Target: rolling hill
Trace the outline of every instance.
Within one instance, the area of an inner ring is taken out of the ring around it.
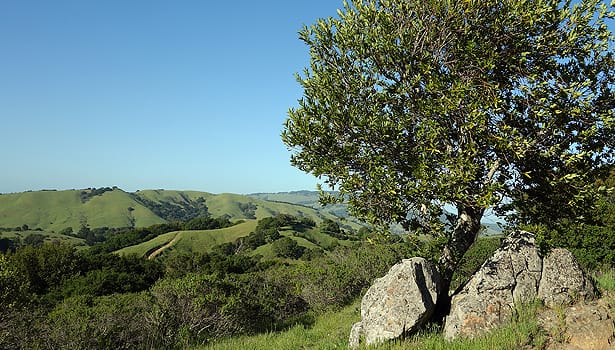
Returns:
[[[78,230],[83,225],[91,228],[106,227],[146,227],[156,224],[179,220],[186,221],[200,216],[225,217],[231,220],[255,220],[279,214],[289,214],[300,218],[307,217],[318,223],[325,219],[340,220],[333,213],[308,206],[279,201],[272,201],[253,196],[225,193],[221,194],[193,191],[153,190],[143,190],[135,192],[126,192],[116,187],[97,188],[57,191],[53,190],[35,191],[0,195],[0,228],[14,228],[26,225],[31,229],[38,229],[58,232],[68,227]],[[348,220],[341,223],[347,228],[357,229],[362,226],[358,223]]]

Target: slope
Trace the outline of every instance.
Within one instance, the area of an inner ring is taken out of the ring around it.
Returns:
[[[57,191],[53,190],[37,191],[0,195],[0,227],[11,228],[27,225],[30,229],[39,229],[58,232],[70,226],[75,231],[86,225],[91,228],[106,227],[146,227],[155,224],[173,221],[186,221],[199,216],[225,217],[231,220],[250,220],[283,214],[309,218],[319,223],[326,219],[339,221],[338,217],[329,212],[316,209],[311,207],[281,202],[275,202],[244,195],[226,193],[220,194],[192,191],[156,190],[143,190],[132,193],[126,192],[116,187],[97,188]],[[340,224],[347,229],[358,230],[362,225],[347,219]]]
[[[164,221],[146,207],[136,201],[127,193],[117,188],[101,191],[94,189],[54,191],[37,191],[0,195],[0,227],[15,227],[25,225],[31,228],[38,228],[51,231],[59,231],[70,226],[76,230],[85,225],[92,227],[128,227],[147,226]]]

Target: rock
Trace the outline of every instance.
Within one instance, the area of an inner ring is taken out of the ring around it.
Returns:
[[[353,325],[349,342],[350,348],[356,348],[359,344],[359,340],[362,335],[368,345],[395,338],[414,331],[430,319],[434,311],[441,286],[439,275],[435,267],[423,258],[405,259],[392,267],[384,277],[377,279],[364,296],[361,305],[361,322]]]
[[[603,298],[589,303],[580,303],[566,308],[560,307],[553,309],[547,309],[540,313],[537,318],[540,326],[547,332],[549,339],[546,348],[548,350],[569,349],[586,350],[610,350],[615,349],[615,339],[614,335],[615,329],[612,318],[609,314],[609,310],[610,306],[607,298]]]
[[[348,344],[350,348],[354,349],[358,348],[358,347],[360,343],[360,339],[362,332],[362,322],[356,322],[358,323],[354,323],[351,329],[349,340],[349,344]]]
[[[518,230],[505,239],[501,247],[481,267],[452,299],[450,312],[445,322],[444,337],[449,340],[459,336],[471,337],[485,332],[509,321],[515,309],[515,304],[521,302],[530,302],[538,298],[551,305],[572,301],[581,296],[585,297],[593,294],[593,289],[571,253],[562,249],[556,249],[543,261],[536,246],[533,233]]]
[[[458,336],[473,336],[500,325],[505,320],[510,318],[514,309],[515,301],[532,300],[537,294],[542,268],[542,262],[535,246],[534,237],[526,232],[518,232],[509,237],[503,242],[503,246],[495,252],[493,256],[487,260],[465,285],[460,292],[453,296],[451,303],[451,311],[445,322],[444,333],[446,339],[452,339]]]
[[[538,291],[538,298],[542,300],[547,307],[554,307],[558,305],[569,304],[574,301],[580,299],[585,299],[589,296],[594,294],[593,286],[584,274],[575,258],[571,252],[565,249],[553,249],[543,261],[543,270]]]

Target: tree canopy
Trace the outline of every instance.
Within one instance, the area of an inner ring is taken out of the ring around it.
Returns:
[[[604,21],[614,16],[605,4],[597,0],[570,1],[536,0],[358,0],[345,2],[335,17],[321,19],[300,31],[300,38],[310,48],[310,65],[297,78],[304,92],[298,106],[290,110],[281,138],[292,152],[291,164],[317,176],[348,199],[352,214],[382,227],[397,223],[444,235],[447,241],[440,263],[445,279],[449,279],[460,258],[474,240],[486,208],[493,208],[515,222],[522,223],[537,219],[554,222],[560,217],[580,219],[602,189],[591,185],[592,170],[602,165],[613,163],[615,117],[613,37]],[[452,225],[447,228],[440,219],[446,205],[457,209]]]

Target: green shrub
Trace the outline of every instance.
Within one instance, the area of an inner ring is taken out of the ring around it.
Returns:
[[[152,306],[152,299],[146,294],[134,294],[126,293],[100,297],[80,296],[66,299],[52,310],[47,317],[43,331],[45,344],[40,344],[42,348],[57,349],[147,349],[158,343],[157,339],[151,337],[146,325],[147,312]]]

